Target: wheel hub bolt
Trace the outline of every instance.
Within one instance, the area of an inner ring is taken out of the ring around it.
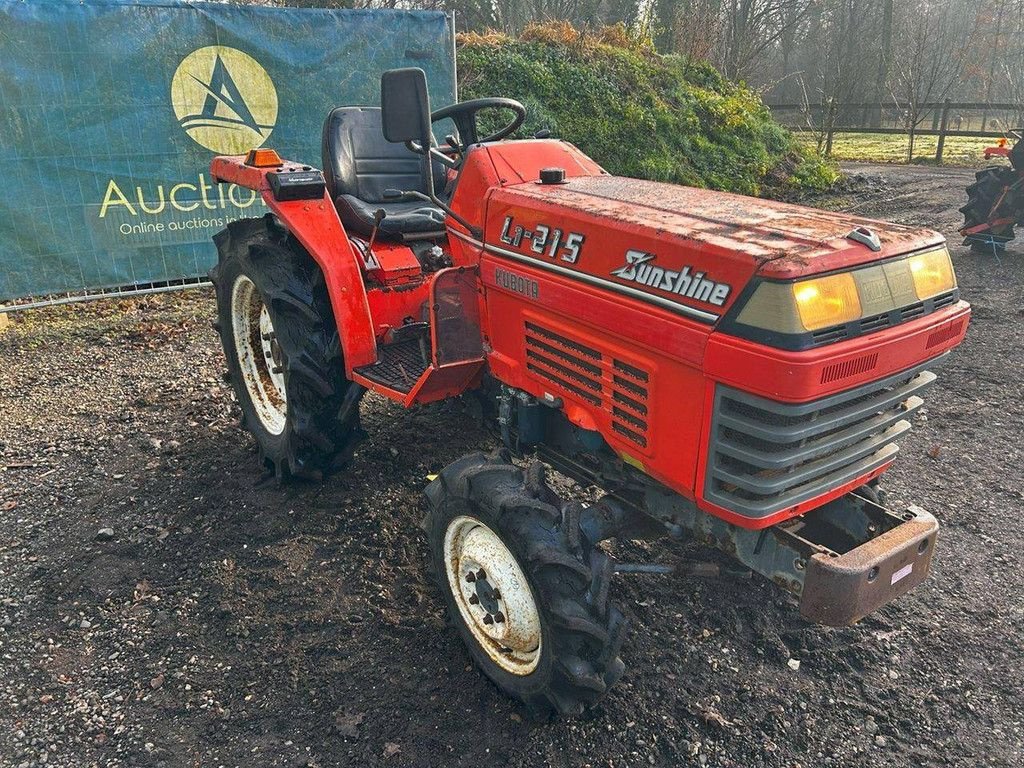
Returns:
[[[474,573],[470,572],[465,577],[467,582],[472,583],[476,581],[476,577]]]
[[[506,619],[502,612],[498,611],[500,612],[495,613],[493,618],[496,623],[504,623]]]
[[[495,620],[490,614],[486,614],[483,619],[483,623],[489,625],[493,624]]]
[[[479,599],[477,595],[474,594],[469,597],[469,602],[474,605],[479,604]]]
[[[485,572],[482,568],[476,574],[477,578],[482,579],[486,579],[487,577]]]
[[[501,600],[501,595],[498,589],[496,588],[494,589],[493,589],[491,594],[494,600]]]

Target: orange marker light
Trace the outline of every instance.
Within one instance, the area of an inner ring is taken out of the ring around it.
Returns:
[[[283,165],[283,161],[275,150],[271,149],[251,149],[248,154],[245,163],[246,165],[259,168],[276,167]]]

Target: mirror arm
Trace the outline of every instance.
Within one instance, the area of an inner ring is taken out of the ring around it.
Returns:
[[[458,168],[459,162],[453,158],[446,155],[439,150],[431,146],[430,152],[431,156],[439,160],[444,165],[449,168]]]
[[[427,181],[428,192],[427,194],[417,191],[405,191],[401,192],[402,199],[417,199],[427,202],[432,203],[441,209],[469,231],[476,238],[482,240],[482,230],[474,226],[464,218],[458,214],[447,204],[436,196],[432,178]]]

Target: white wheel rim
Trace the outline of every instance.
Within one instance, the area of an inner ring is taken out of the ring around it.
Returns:
[[[286,420],[286,391],[281,354],[269,313],[255,284],[246,275],[240,275],[233,284],[231,300],[231,318],[232,332],[243,383],[262,426],[271,434],[278,435],[284,431]]]
[[[469,627],[478,644],[498,666],[511,674],[524,676],[534,672],[540,660],[542,636],[539,614],[531,589],[516,559],[497,535],[487,526],[475,518],[461,515],[450,522],[445,535],[444,554],[448,583],[465,624]]]

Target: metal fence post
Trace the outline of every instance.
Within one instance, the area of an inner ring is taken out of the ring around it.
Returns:
[[[941,165],[943,161],[944,146],[948,127],[948,121],[951,101],[948,97],[944,102],[942,110],[939,130],[939,134],[936,153],[936,162]]]

